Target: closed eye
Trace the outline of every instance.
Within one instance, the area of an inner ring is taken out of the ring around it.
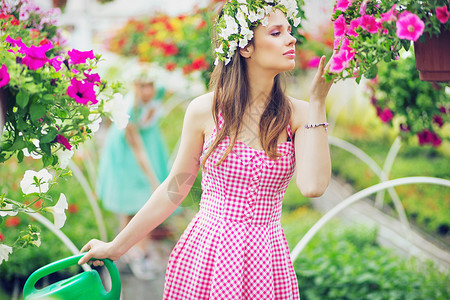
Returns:
[[[282,33],[280,32],[275,32],[270,34],[273,36],[278,36]]]

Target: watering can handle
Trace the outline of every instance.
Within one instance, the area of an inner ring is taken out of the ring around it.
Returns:
[[[85,253],[72,256],[54,262],[39,269],[32,273],[26,282],[22,292],[24,296],[31,294],[35,289],[35,285],[38,280],[48,275],[63,269],[77,264],[79,259],[85,255]],[[107,259],[102,259],[109,272],[111,279],[111,290],[106,294],[106,299],[119,299],[113,297],[116,295],[120,295],[121,285],[120,276],[114,264],[111,260]]]

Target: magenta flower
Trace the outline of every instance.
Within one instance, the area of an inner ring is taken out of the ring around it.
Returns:
[[[58,72],[61,68],[62,63],[63,65],[63,58],[59,56],[55,56],[49,60],[50,65],[54,67],[54,69]]]
[[[351,35],[355,37],[357,37],[360,35],[355,31],[360,25],[360,20],[359,18],[357,19],[351,20],[347,33],[349,35]]]
[[[86,63],[86,60],[89,59],[94,59],[95,57],[93,51],[94,50],[86,51],[79,51],[75,49],[73,49],[67,53],[70,59],[70,63],[73,64],[82,64]]]
[[[34,70],[36,70],[43,67],[49,60],[46,56],[46,52],[52,48],[54,46],[50,43],[38,47],[33,45],[32,44],[29,48],[27,47],[22,48],[25,54],[25,56],[22,61],[22,64],[26,65],[29,69]]]
[[[385,13],[381,14],[381,18],[380,23],[388,22],[392,21],[396,21],[397,20],[396,13],[396,9],[395,11],[396,5],[395,3],[387,13]]]
[[[320,60],[321,59],[320,56],[315,56],[311,58],[308,62],[307,67],[311,69],[317,68],[319,66]]]
[[[329,67],[330,72],[336,73],[340,73],[341,72],[348,67],[348,55],[347,51],[343,50],[340,50],[339,52],[334,55],[331,59],[330,68]]]
[[[99,75],[100,74],[95,73],[93,74],[89,74],[85,72],[84,74],[86,78],[86,81],[91,83],[96,84],[101,83],[101,79]]]
[[[438,115],[434,115],[433,117],[433,121],[440,127],[442,127],[444,123],[442,116]]]
[[[445,4],[444,6],[436,8],[436,16],[439,21],[444,24],[448,21],[450,16],[449,13],[448,8]]]
[[[361,4],[359,12],[360,15],[362,16],[366,15],[367,6],[368,0],[364,0]]]
[[[57,142],[63,145],[67,150],[71,150],[72,146],[69,142],[67,138],[64,136],[60,134],[58,134],[55,139],[54,142]]]
[[[343,12],[345,12],[349,6],[350,6],[352,1],[346,0],[337,0],[336,7],[335,5],[334,11],[339,10]]]
[[[396,29],[397,36],[401,39],[405,39],[413,41],[417,41],[422,34],[424,30],[425,26],[424,22],[416,15],[410,12],[406,11],[399,15],[398,19],[396,23],[397,31]]]
[[[24,44],[19,36],[16,40],[11,38],[9,35],[6,39],[6,42],[10,44],[14,47],[18,47],[19,49],[18,53],[24,53],[23,50],[23,49],[27,48],[25,44]]]
[[[389,122],[393,117],[393,112],[387,108],[384,108],[379,114],[380,119],[385,123]]]
[[[435,147],[437,147],[442,144],[442,139],[435,133],[427,129],[424,129],[424,130],[418,133],[417,135],[419,142],[420,145],[431,144]]]
[[[347,31],[347,25],[345,19],[343,15],[340,15],[335,21],[333,24],[334,32],[334,36],[339,38],[343,36],[344,36]]]
[[[10,76],[8,72],[7,68],[5,64],[2,64],[2,67],[0,69],[0,88],[4,87],[5,86],[9,83],[10,79]]]
[[[81,104],[86,105],[90,102],[93,104],[95,104],[99,101],[96,99],[96,95],[94,89],[94,83],[80,81],[75,78],[74,77],[71,81],[71,85],[67,88],[67,93],[69,97],[73,98],[76,102]]]
[[[367,31],[372,34],[377,33],[379,28],[380,28],[380,24],[376,21],[376,18],[370,15],[363,15],[363,16],[359,18],[360,26]]]

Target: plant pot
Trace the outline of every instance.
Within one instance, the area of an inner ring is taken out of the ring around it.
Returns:
[[[445,30],[437,37],[431,37],[427,36],[424,43],[418,41],[414,43],[417,70],[419,71],[419,76],[422,81],[445,82],[450,82],[450,31]]]
[[[67,2],[67,0],[52,0],[53,7],[57,8],[61,8],[59,9],[64,10],[66,6]]]
[[[13,102],[13,96],[9,91],[9,90],[4,88],[0,88],[0,139],[3,133],[3,129],[6,122],[6,114],[8,109],[11,105]]]

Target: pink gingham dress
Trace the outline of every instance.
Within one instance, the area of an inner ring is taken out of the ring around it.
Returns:
[[[221,158],[230,141],[229,137],[225,138],[211,155],[206,163],[202,181],[202,195],[199,211],[190,223],[175,247],[169,259],[166,275],[164,299],[195,300],[205,299],[280,300],[288,300],[299,299],[298,284],[289,253],[288,247],[280,221],[282,199],[295,170],[295,160],[291,129],[288,124],[287,132],[291,140],[278,145],[278,152],[283,155],[276,160],[271,160],[263,150],[256,150],[238,140],[223,163],[216,167],[215,163]],[[216,129],[205,142],[201,160],[216,136]],[[223,118],[219,113],[219,131],[223,123]]]

